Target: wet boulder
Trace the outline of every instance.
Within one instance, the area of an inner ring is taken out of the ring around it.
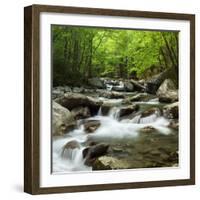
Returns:
[[[68,142],[64,145],[63,149],[65,150],[66,149],[73,149],[78,148],[79,150],[80,146],[80,145],[78,141],[74,140]]]
[[[104,92],[100,93],[100,96],[110,99],[118,99],[125,98],[125,97],[122,93],[113,91],[102,91]]]
[[[56,87],[52,89],[52,96],[53,100],[64,95],[65,92],[63,87]]]
[[[72,91],[71,87],[67,86],[64,86],[64,91],[67,92],[71,92]]]
[[[103,80],[102,80],[99,78],[96,77],[88,79],[88,83],[89,85],[94,87],[97,88],[101,89],[105,89],[106,87]]]
[[[179,115],[179,103],[177,102],[170,104],[163,107],[163,113],[164,117],[168,118],[169,119],[178,119]]]
[[[123,159],[120,159],[115,157],[109,156],[102,156],[98,158],[92,163],[92,169],[95,170],[104,170],[121,169],[127,169],[131,168],[131,162],[130,164],[127,160]]]
[[[172,122],[171,120],[168,126],[168,127],[172,129],[177,130],[179,129],[179,124],[178,120],[172,120]]]
[[[71,111],[72,114],[76,120],[83,119],[91,117],[91,115],[90,111],[88,107],[76,107],[75,109],[74,107]]]
[[[71,90],[75,93],[83,93],[84,92],[84,88],[82,87],[75,87]]]
[[[53,116],[52,117],[53,124],[52,129],[53,136],[62,135],[70,131],[74,128],[75,128],[76,124],[75,120],[71,112],[67,109],[57,103],[53,101],[53,105],[52,112]]]
[[[109,112],[113,106],[111,105],[113,104],[105,103],[101,106],[101,113],[104,117],[105,116],[109,114]]]
[[[134,90],[134,85],[131,83],[133,82],[127,81],[124,82],[124,87],[125,91],[129,92],[133,92]]]
[[[154,107],[152,108],[151,108],[142,112],[141,117],[148,117],[154,114],[158,116],[160,116],[161,112],[159,108],[155,107]]]
[[[151,123],[157,120],[157,119],[161,114],[161,110],[158,108],[151,108],[147,110],[143,112],[142,112],[138,120],[138,123],[144,124],[149,123]]]
[[[134,80],[131,80],[132,85],[133,83],[134,91],[143,92],[144,92],[146,88],[144,88],[146,87],[139,82]]]
[[[73,155],[72,151],[74,151],[76,149],[80,149],[81,145],[75,140],[72,140],[65,144],[62,150],[62,157],[70,159],[73,159]]]
[[[172,103],[178,101],[178,90],[177,90],[175,85],[171,79],[166,79],[160,86],[156,93],[156,94],[159,98],[159,101],[165,103]]]
[[[135,104],[134,105],[124,106],[120,108],[119,113],[119,117],[123,117],[131,114],[134,112],[138,111],[139,109],[139,105]]]
[[[85,122],[84,125],[84,129],[86,133],[92,133],[96,131],[100,126],[101,124],[99,120],[89,120]]]
[[[129,98],[129,100],[133,102],[138,101],[147,101],[151,99],[152,97],[152,95],[145,93],[139,93]]]
[[[106,154],[108,151],[109,145],[107,144],[98,144],[96,145],[95,145],[85,148],[82,153],[83,153],[83,158],[85,158],[85,164],[91,166],[91,165],[97,158],[101,156],[106,155]]]
[[[116,85],[118,86],[114,86],[113,85],[112,90],[120,92],[124,92],[125,90],[124,86],[122,86]]]
[[[146,126],[140,129],[141,134],[142,133],[149,133],[156,132],[156,129],[154,127],[150,126]]]
[[[76,93],[66,93],[61,97],[56,99],[55,101],[60,104],[64,107],[70,110],[71,110],[77,107],[88,107],[90,109],[91,115],[95,115],[98,111],[103,102],[97,99],[92,98],[82,94]]]

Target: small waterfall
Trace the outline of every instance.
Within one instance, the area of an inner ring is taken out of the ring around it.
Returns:
[[[102,107],[100,107],[98,111],[97,116],[102,116]]]
[[[65,149],[63,150],[62,155],[63,159],[65,159],[69,160],[73,163],[76,164],[83,163],[83,159],[82,152],[83,148],[76,148],[72,149],[68,148],[70,149]]]
[[[141,115],[138,115],[134,117],[131,121],[133,123],[138,123],[139,125]]]
[[[156,112],[146,117],[142,117],[141,114],[136,115],[131,121],[132,123],[143,124],[147,124],[155,122],[160,117],[160,113],[161,112],[157,111]]]
[[[155,122],[158,116],[156,114],[152,114],[152,115],[146,117],[140,118],[139,123],[142,124],[146,124],[150,123]]]
[[[119,119],[120,109],[121,108],[116,107],[112,107],[114,108],[110,109],[109,113],[109,117],[112,117],[110,118],[114,119],[118,120]]]

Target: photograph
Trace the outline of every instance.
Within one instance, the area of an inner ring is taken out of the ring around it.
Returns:
[[[53,174],[85,172],[108,170],[127,170],[151,168],[172,168],[179,167],[179,31],[134,29],[86,26],[80,26],[51,24],[51,123],[51,170]]]

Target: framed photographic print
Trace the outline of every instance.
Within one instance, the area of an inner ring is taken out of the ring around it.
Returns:
[[[33,5],[25,8],[24,17],[24,39],[25,82],[24,87],[25,95],[24,158],[24,191],[33,194],[71,192],[165,186],[190,185],[195,183],[195,16],[191,14],[185,14],[104,9],[37,5]]]

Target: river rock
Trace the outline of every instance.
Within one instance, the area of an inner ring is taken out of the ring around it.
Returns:
[[[177,90],[175,85],[171,79],[166,79],[161,85],[157,91],[156,94],[159,97],[159,101],[165,103],[172,103],[176,101],[178,101],[178,90]]]
[[[129,98],[129,100],[133,102],[136,101],[147,101],[152,98],[149,94],[145,93],[139,93]]]
[[[104,117],[105,116],[109,114],[109,112],[113,106],[112,104],[108,103],[103,103],[103,105],[101,107],[101,113]]]
[[[105,88],[104,82],[99,78],[95,77],[96,78],[92,78],[88,79],[88,81],[89,85],[90,85],[96,88],[103,89]]]
[[[64,95],[64,91],[62,90],[57,89],[53,89],[52,92],[52,98],[53,100]]]
[[[151,108],[147,110],[146,109],[143,113],[142,111],[141,117],[147,117],[154,114],[158,116],[160,116],[161,111],[160,110],[160,109],[156,107],[152,107],[154,108]]]
[[[107,156],[102,156],[98,158],[92,163],[92,169],[95,170],[104,170],[121,169],[127,169],[131,167],[129,163],[125,160],[116,158],[115,157]]]
[[[86,121],[84,124],[84,128],[85,132],[89,133],[93,133],[94,132],[99,128],[101,124],[99,120],[88,120],[90,121]]]
[[[140,130],[141,133],[151,133],[156,131],[157,130],[153,127],[151,126],[148,126],[144,127],[141,129]]]
[[[134,90],[134,85],[129,81],[125,81],[124,84],[125,91],[129,92],[133,92]]]
[[[168,127],[174,129],[174,130],[178,130],[179,128],[179,124],[178,120],[173,120],[169,123]]]
[[[149,80],[146,83],[146,92],[152,94],[156,94],[156,93],[158,89],[162,83],[166,78],[169,74],[169,70],[168,69],[164,71],[159,74],[155,75]]]
[[[74,93],[83,93],[84,92],[84,88],[82,87],[75,87],[72,89]]]
[[[119,85],[119,81],[117,80],[109,79],[105,79],[104,82],[104,84],[114,86]]]
[[[73,141],[70,141],[64,145],[63,149],[65,150],[66,149],[73,149],[78,148],[79,149],[80,148],[80,144],[75,140],[71,140]]]
[[[52,128],[53,136],[58,135],[62,135],[73,129],[76,125],[75,120],[73,116],[69,110],[63,107],[57,103],[53,101],[53,107],[52,111],[53,115],[52,120],[53,120],[53,124]]]
[[[168,118],[169,119],[178,119],[179,113],[179,103],[177,102],[170,104],[163,107],[163,113],[164,117]]]
[[[139,105],[135,104],[136,105],[132,105],[121,107],[119,112],[119,116],[120,118],[131,114],[134,112],[138,111],[139,109]]]
[[[145,90],[145,86],[144,86],[140,83],[134,80],[131,80],[132,85],[133,83],[134,90],[140,92],[144,92]]]
[[[64,86],[64,91],[67,92],[71,92],[73,90],[68,86]]]
[[[70,159],[73,159],[73,156],[72,151],[75,149],[80,149],[81,146],[80,145],[76,140],[73,140],[65,144],[63,148],[62,152],[61,156],[62,154],[62,157]]]
[[[156,121],[156,120],[161,114],[161,110],[158,108],[153,108],[155,107],[151,108],[147,110],[146,110],[139,115],[138,118],[136,115],[136,123],[146,124],[147,123],[151,123],[155,121]]]
[[[89,108],[92,115],[95,115],[98,111],[103,102],[97,99],[95,99],[91,97],[86,96],[82,94],[76,93],[66,93],[61,97],[56,99],[55,101],[63,106],[68,109],[71,110],[74,108],[79,107],[87,107]]]
[[[113,91],[102,91],[104,92],[100,93],[100,96],[110,99],[118,99],[125,98],[125,97],[122,93]]]
[[[89,147],[85,148],[82,153],[83,153],[83,158],[85,158],[85,164],[91,166],[92,163],[99,157],[105,155],[108,151],[109,145],[105,144],[99,144]]]
[[[83,119],[91,117],[91,115],[90,111],[88,107],[76,107],[75,109],[74,107],[71,111],[72,114],[76,120]]]
[[[96,89],[86,88],[84,88],[84,92],[82,92],[88,94],[86,93],[91,94],[92,94],[96,92]]]

